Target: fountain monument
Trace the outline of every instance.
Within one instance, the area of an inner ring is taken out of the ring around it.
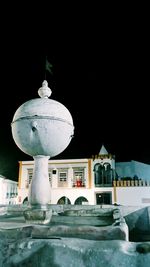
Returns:
[[[30,210],[25,211],[24,215],[26,220],[38,223],[46,223],[51,220],[52,211],[47,207],[51,202],[51,191],[48,174],[48,159],[57,155],[63,151],[69,144],[73,136],[74,130],[73,120],[71,115],[68,109],[62,104],[57,101],[50,99],[49,98],[52,92],[48,85],[48,83],[45,79],[42,84],[38,91],[40,98],[36,98],[28,101],[21,105],[14,114],[13,119],[11,125],[13,138],[17,146],[25,153],[33,157],[34,161],[34,169],[32,181],[30,186],[28,200],[29,198]]]

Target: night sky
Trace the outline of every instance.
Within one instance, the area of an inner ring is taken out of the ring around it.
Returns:
[[[25,102],[31,99],[39,97],[37,91],[45,78],[45,56],[52,65],[53,74],[47,73],[46,79],[52,91],[51,98],[60,102],[66,106],[72,115],[75,128],[74,137],[68,147],[62,153],[55,157],[59,159],[68,158],[86,158],[98,153],[103,143],[108,152],[116,156],[116,161],[126,161],[135,160],[147,163],[150,163],[150,136],[149,123],[150,119],[149,88],[149,75],[148,36],[145,28],[141,27],[141,22],[129,24],[125,21],[121,24],[117,21],[106,24],[105,22],[96,24],[95,21],[87,23],[81,22],[81,24],[70,25],[66,28],[66,24],[59,28],[59,32],[55,29],[55,36],[52,32],[53,23],[50,29],[45,36],[44,32],[36,38],[29,38],[26,31],[22,31],[18,37],[19,30],[14,32],[14,36],[4,38],[0,56],[1,71],[0,100],[1,98],[0,111],[1,124],[0,135],[0,173],[10,179],[18,180],[18,161],[25,160],[32,160],[32,157],[25,154],[16,146],[12,137],[11,130],[11,124],[13,116],[18,107]],[[11,45],[7,46],[11,42]]]

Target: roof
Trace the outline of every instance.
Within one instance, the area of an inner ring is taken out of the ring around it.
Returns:
[[[100,150],[99,155],[108,155],[108,153],[105,147],[104,146],[103,144]]]

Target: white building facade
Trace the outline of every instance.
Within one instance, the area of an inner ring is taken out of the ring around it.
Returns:
[[[91,205],[102,204],[135,205],[141,205],[143,206],[150,205],[150,165],[149,168],[149,175],[146,176],[147,180],[141,179],[135,179],[135,175],[129,180],[122,180],[116,171],[115,157],[107,152],[107,151],[103,145],[99,153],[99,154],[89,159],[75,159],[49,160],[49,165],[48,170],[49,176],[49,180],[51,187],[51,204],[87,204]],[[34,165],[34,161],[20,161],[19,164],[18,198],[18,203],[24,203],[28,198],[28,191],[32,178]],[[120,168],[119,164],[117,168]],[[123,175],[122,177],[127,175]]]
[[[7,179],[4,176],[0,175],[0,205],[10,205],[17,204],[18,200],[18,182]]]

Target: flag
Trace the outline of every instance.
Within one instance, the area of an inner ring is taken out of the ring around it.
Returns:
[[[51,74],[53,74],[52,69],[53,65],[46,59],[46,63],[45,67],[46,71],[47,71]]]

